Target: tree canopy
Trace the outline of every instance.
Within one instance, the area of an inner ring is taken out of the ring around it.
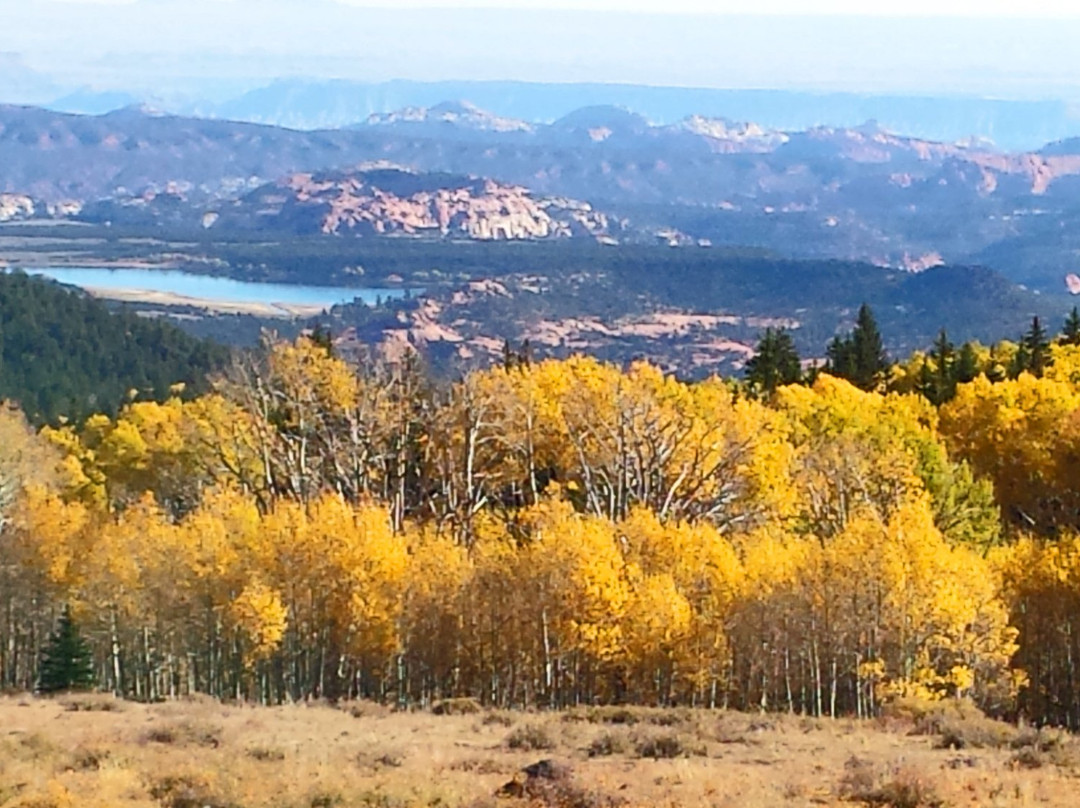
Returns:
[[[42,279],[15,273],[0,273],[0,399],[15,400],[34,423],[55,422],[61,417],[78,420],[97,412],[113,414],[132,396],[163,401],[175,385],[184,385],[189,395],[206,389],[206,374],[225,365],[228,354],[225,348],[189,337],[172,324],[124,312],[112,313],[102,302]]]

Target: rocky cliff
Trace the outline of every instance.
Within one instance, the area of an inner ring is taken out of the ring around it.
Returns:
[[[501,184],[495,181],[442,174],[418,174],[397,169],[382,168],[377,170],[294,174],[278,182],[264,186],[215,212],[215,217],[204,225],[218,229],[251,228],[334,235],[398,235],[487,240],[525,240],[578,237],[611,237],[626,227],[585,203],[568,199],[536,198],[523,186]]]
[[[55,219],[70,218],[78,215],[82,209],[82,203],[75,200],[62,200],[52,203],[45,203],[24,194],[0,193],[0,223],[38,219]]]

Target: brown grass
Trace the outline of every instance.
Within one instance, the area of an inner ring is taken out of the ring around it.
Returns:
[[[685,710],[583,709],[561,714],[457,711],[435,717],[431,712],[395,712],[373,705],[298,705],[270,708],[220,704],[204,699],[157,704],[121,704],[119,708],[71,707],[64,699],[0,698],[0,808],[273,808],[458,806],[520,808],[604,808],[608,806],[716,806],[720,808],[790,806],[929,808],[936,806],[1074,806],[1080,760],[1076,739],[1062,732],[1001,726],[962,706],[949,705],[875,722]],[[531,780],[522,770],[546,758],[566,775],[557,780]],[[962,739],[962,748],[942,742],[950,735]]]

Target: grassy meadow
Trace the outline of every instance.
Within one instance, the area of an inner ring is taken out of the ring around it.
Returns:
[[[14,696],[0,699],[0,806],[28,808],[139,806],[162,808],[328,808],[332,806],[561,806],[581,808],[612,806],[894,806],[1075,806],[1080,792],[1080,743],[1061,732],[1021,729],[987,719],[963,705],[893,711],[890,717],[871,722],[672,709],[582,708],[562,713],[519,713],[483,710],[471,702],[450,702],[428,711],[398,712],[368,702],[260,707],[194,700],[145,705],[94,695],[75,695],[50,699]],[[551,761],[528,774],[522,770],[541,761]]]

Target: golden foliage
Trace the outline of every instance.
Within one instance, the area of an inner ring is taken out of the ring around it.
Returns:
[[[556,705],[611,699],[774,708],[818,714],[876,714],[887,699],[966,697],[1003,712],[1021,703],[1080,724],[1074,701],[1059,709],[1039,673],[1067,671],[1080,653],[1072,623],[1080,605],[1076,486],[1080,449],[1080,352],[1059,346],[1046,377],[965,384],[940,412],[915,393],[870,393],[824,374],[810,387],[782,387],[769,403],[748,399],[717,378],[688,385],[644,363],[621,369],[582,357],[477,372],[444,389],[429,389],[413,367],[375,368],[360,374],[317,342],[303,337],[295,343],[273,343],[199,400],[130,404],[117,416],[43,432],[59,459],[51,485],[21,486],[3,552],[29,604],[19,636],[42,635],[58,605],[71,602],[95,650],[101,680],[114,690],[150,697],[194,690],[269,700],[355,694],[406,701],[468,696],[497,704]],[[1055,542],[1024,538],[1002,547],[996,497],[1003,510],[1018,509],[1040,528],[1061,531]],[[24,662],[7,680],[29,681],[33,669]]]

